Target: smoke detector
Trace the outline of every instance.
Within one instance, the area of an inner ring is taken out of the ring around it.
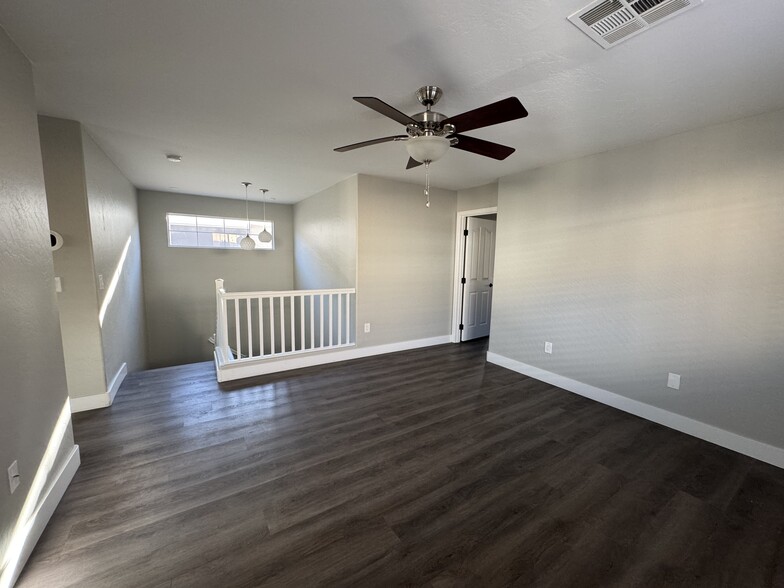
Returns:
[[[596,0],[567,18],[571,22],[601,46],[607,49],[666,20],[702,4],[703,0]]]

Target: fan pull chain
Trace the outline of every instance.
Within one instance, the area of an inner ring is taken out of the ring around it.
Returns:
[[[425,161],[426,180],[426,184],[424,194],[426,197],[426,207],[430,208],[430,188],[429,169],[430,161]]]

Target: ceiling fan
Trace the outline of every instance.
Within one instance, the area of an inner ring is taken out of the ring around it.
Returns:
[[[416,97],[426,110],[411,116],[404,114],[376,97],[353,97],[354,100],[406,126],[406,134],[385,137],[339,147],[333,150],[340,152],[344,152],[367,146],[394,141],[405,141],[410,156],[406,169],[433,162],[441,158],[446,152],[451,147],[503,161],[516,150],[514,148],[461,134],[465,132],[526,117],[528,113],[519,100],[514,96],[452,117],[430,110],[443,95],[442,89],[436,86],[422,86],[416,93]]]

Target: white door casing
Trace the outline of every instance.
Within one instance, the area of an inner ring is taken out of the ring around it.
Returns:
[[[461,323],[463,327],[461,337],[462,341],[488,336],[490,332],[492,301],[492,284],[494,268],[496,221],[471,217],[467,217],[466,224],[464,271],[465,282],[463,286]]]

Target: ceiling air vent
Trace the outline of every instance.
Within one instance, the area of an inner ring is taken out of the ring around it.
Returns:
[[[702,4],[703,0],[596,0],[587,6],[568,17],[571,22],[604,48],[608,49],[618,43],[676,15]]]

